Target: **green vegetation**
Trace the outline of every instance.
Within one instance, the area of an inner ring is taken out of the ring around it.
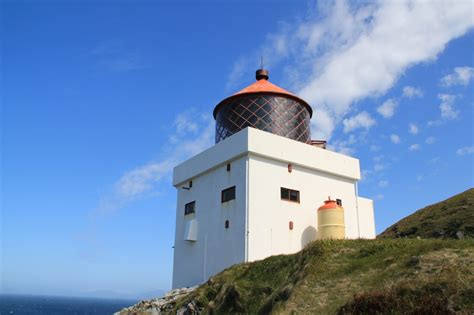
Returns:
[[[405,313],[427,313],[431,314],[460,313],[474,313],[474,240],[447,240],[385,239],[383,240],[362,240],[316,241],[300,252],[292,255],[274,256],[258,262],[236,265],[211,278],[208,282],[177,303],[176,310],[193,300],[206,313],[283,313],[348,314]]]
[[[472,188],[462,193],[454,196],[444,201],[431,205],[419,210],[391,226],[377,237],[382,238],[418,237],[425,238],[474,238],[474,190]]]
[[[325,314],[474,314],[474,234],[474,188],[463,193],[420,210],[387,229],[377,240],[347,240],[315,241],[300,252],[292,255],[273,256],[261,261],[233,266],[213,277],[195,291],[180,299],[175,306],[174,311],[193,302],[204,314],[225,314],[229,313],[278,314],[298,313]]]

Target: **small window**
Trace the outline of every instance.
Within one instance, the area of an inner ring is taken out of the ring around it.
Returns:
[[[281,187],[281,199],[284,200],[296,202],[300,203],[300,193],[299,191]]]
[[[235,186],[228,188],[222,191],[221,194],[221,201],[222,203],[235,199]]]
[[[229,223],[230,225],[229,220],[226,220],[225,223],[225,228],[228,229],[229,227]]]
[[[189,188],[192,188],[193,184],[192,180],[190,181],[189,182]]]
[[[340,199],[336,199],[336,203],[338,206],[342,206],[342,200]]]
[[[230,173],[231,168],[231,164],[229,163],[228,162],[226,168],[228,173],[229,171]]]
[[[185,207],[185,215],[192,214],[190,213],[195,213],[195,201],[193,201],[191,202],[186,204]]]

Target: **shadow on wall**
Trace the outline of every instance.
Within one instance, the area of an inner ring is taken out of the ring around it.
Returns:
[[[309,243],[316,240],[317,236],[317,230],[312,226],[308,226],[304,231],[301,238],[301,245],[303,249],[308,243]]]

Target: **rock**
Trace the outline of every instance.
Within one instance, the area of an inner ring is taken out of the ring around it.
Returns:
[[[134,305],[123,309],[113,315],[128,315],[143,314],[160,315],[163,313],[168,313],[175,305],[177,300],[182,297],[194,291],[198,287],[196,286],[188,288],[181,288],[172,290],[166,293],[164,297],[141,301]],[[200,314],[200,310],[195,301],[192,301],[182,308],[177,311],[177,314],[190,315]]]
[[[456,235],[458,239],[464,239],[464,233],[462,231],[458,231],[456,234]]]

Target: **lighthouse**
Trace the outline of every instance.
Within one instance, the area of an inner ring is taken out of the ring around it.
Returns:
[[[350,239],[364,238],[369,239],[375,238],[375,230],[373,201],[358,196],[357,183],[360,179],[359,159],[327,150],[325,141],[311,139],[310,120],[313,114],[311,106],[301,98],[270,82],[268,70],[260,69],[256,73],[256,81],[247,87],[219,102],[214,108],[213,115],[216,121],[215,145],[175,167],[173,171],[173,185],[177,190],[176,224],[173,271],[173,288],[192,286],[201,283],[233,264],[258,260],[274,255],[295,253],[312,241],[318,239],[318,229],[328,224],[318,224],[318,212],[322,216],[320,205],[330,196],[334,196],[331,205],[338,211],[343,211],[338,236]]]

